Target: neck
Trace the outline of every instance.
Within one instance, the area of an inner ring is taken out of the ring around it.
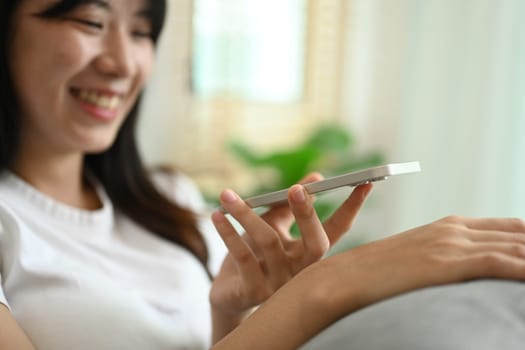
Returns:
[[[43,193],[62,203],[79,208],[92,210],[100,208],[101,204],[97,195],[93,187],[85,181],[84,175],[83,158],[83,153],[54,154],[47,154],[43,151],[33,152],[24,152],[21,150],[18,155],[16,160],[11,168],[12,171],[34,187]]]

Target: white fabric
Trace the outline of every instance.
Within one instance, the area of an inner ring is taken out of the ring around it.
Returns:
[[[208,297],[210,281],[200,263],[187,251],[147,232],[116,211],[101,186],[97,188],[104,208],[94,211],[86,211],[66,206],[42,194],[13,174],[7,172],[0,175],[0,301],[8,306],[16,319],[39,350],[126,349],[206,349],[210,344],[211,324]],[[158,182],[161,188],[175,194],[174,200],[197,210],[203,209],[203,203],[198,192],[189,180],[178,175],[175,179],[166,177]],[[225,250],[211,235],[217,235],[208,222],[202,221],[212,253],[212,270],[216,270]]]
[[[470,282],[431,287],[410,292],[376,303],[343,318],[319,334],[300,350],[338,350],[342,349],[375,350],[486,350],[502,349],[507,350],[523,350],[525,343],[525,284],[518,281],[496,280],[479,280]]]
[[[388,0],[353,0],[348,9],[348,50],[345,83],[343,120],[347,120],[350,128],[358,133],[358,143],[361,149],[377,148],[383,151],[389,161],[420,160],[423,171],[419,174],[378,184],[374,190],[375,201],[366,214],[369,220],[360,220],[363,230],[373,236],[382,236],[417,226],[450,214],[473,216],[511,216],[524,217],[525,199],[525,163],[522,158],[525,148],[525,100],[522,95],[525,90],[525,20],[525,1],[521,0]]]

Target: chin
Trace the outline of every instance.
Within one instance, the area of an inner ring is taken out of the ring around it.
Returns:
[[[95,143],[91,143],[91,144],[84,147],[84,152],[87,154],[98,154],[102,153],[106,151],[113,145],[114,141],[115,140],[112,140],[108,141]]]
[[[91,133],[82,135],[78,135],[77,141],[77,145],[84,153],[89,154],[95,154],[102,153],[106,151],[114,144],[117,137],[117,132],[112,131],[108,131],[100,133]]]

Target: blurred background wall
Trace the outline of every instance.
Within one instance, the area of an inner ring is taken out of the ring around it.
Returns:
[[[320,124],[335,123],[355,135],[358,151],[380,150],[388,162],[420,160],[423,170],[420,174],[398,177],[376,184],[374,193],[356,224],[357,231],[366,233],[368,238],[384,236],[452,214],[475,216],[525,216],[525,2],[521,0],[278,0],[169,0],[170,9],[166,28],[159,47],[156,71],[147,91],[139,135],[142,150],[149,164],[168,163],[183,169],[208,193],[217,193],[225,186],[248,192],[254,177],[224,148],[229,140],[240,139],[262,152],[292,147]]]

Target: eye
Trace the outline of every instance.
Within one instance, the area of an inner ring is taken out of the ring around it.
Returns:
[[[131,24],[130,29],[132,37],[136,38],[137,39],[152,39],[153,37],[152,27],[150,21],[146,19],[142,18],[138,18],[135,22]]]
[[[131,33],[133,37],[143,39],[150,39],[152,38],[152,34],[150,31],[146,31],[134,30],[136,31],[132,31],[132,33]]]
[[[101,30],[105,27],[104,26],[102,22],[100,22],[89,20],[78,18],[73,18],[72,20],[76,22],[86,26],[92,28],[96,29]]]

